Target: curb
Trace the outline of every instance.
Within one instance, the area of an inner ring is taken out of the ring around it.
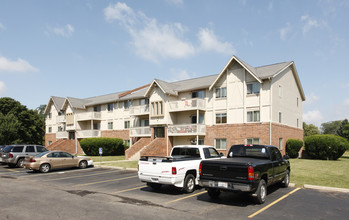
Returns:
[[[111,166],[107,166],[101,165],[103,166],[98,165],[94,165],[96,166],[94,167],[103,168],[118,169],[123,170],[138,171],[138,169],[136,168],[129,168],[119,167]]]
[[[349,193],[349,189],[343,188],[329,187],[319,186],[304,184],[303,188],[304,187],[306,189],[311,189],[325,191],[332,192],[336,192]]]

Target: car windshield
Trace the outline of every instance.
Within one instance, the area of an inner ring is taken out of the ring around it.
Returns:
[[[34,156],[34,157],[38,158],[43,156],[44,155],[48,154],[49,152],[50,151],[47,151],[43,152]]]
[[[231,157],[248,157],[265,158],[269,158],[267,151],[265,146],[255,145],[234,145],[236,146],[232,146],[228,154],[228,158]]]

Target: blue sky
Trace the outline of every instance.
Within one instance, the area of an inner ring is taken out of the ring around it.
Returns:
[[[254,67],[287,61],[294,61],[307,99],[303,104],[304,122],[319,125],[324,122],[349,118],[349,74],[347,66],[349,55],[349,1],[315,0],[300,1],[288,0],[253,1],[249,0],[190,0],[102,1],[63,0],[47,1],[43,0],[31,1],[5,0],[0,2],[0,96],[14,98],[33,110],[42,104],[47,104],[51,96],[84,98],[128,90],[150,83],[155,78],[172,81],[214,74],[218,74],[234,54]]]

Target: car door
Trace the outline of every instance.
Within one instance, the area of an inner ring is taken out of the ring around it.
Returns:
[[[62,166],[65,167],[75,167],[77,166],[77,162],[75,157],[72,155],[66,152],[60,152],[60,156],[62,160]]]
[[[49,153],[46,157],[47,157],[47,162],[50,164],[51,168],[51,169],[62,168],[62,164],[61,159],[59,156],[59,153],[61,152],[51,152],[53,153]]]

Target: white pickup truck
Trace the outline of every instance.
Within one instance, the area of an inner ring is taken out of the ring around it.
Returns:
[[[173,185],[182,189],[187,193],[192,193],[195,189],[195,185],[199,184],[198,180],[199,176],[199,165],[202,160],[215,159],[220,158],[221,156],[214,147],[203,145],[180,145],[178,146],[174,146],[169,157],[151,156],[144,156],[140,158],[138,165],[139,165],[138,174],[140,181],[148,183],[146,184],[154,189],[159,189],[163,185]]]

